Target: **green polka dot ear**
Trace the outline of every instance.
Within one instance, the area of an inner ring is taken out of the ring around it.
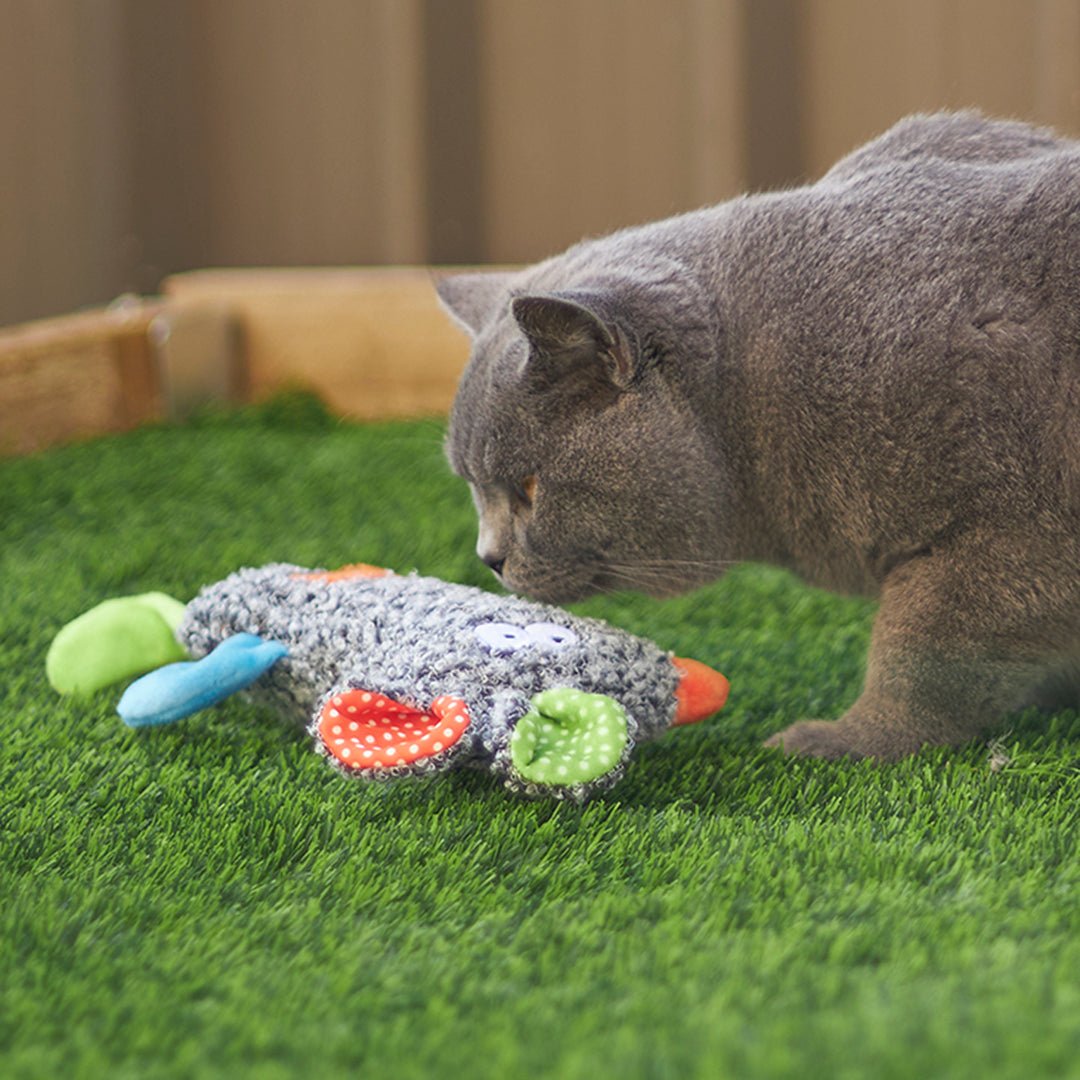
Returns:
[[[616,700],[605,695],[588,693],[568,688],[552,688],[532,698],[532,707],[518,723],[511,738],[510,753],[513,770],[527,783],[544,787],[569,787],[594,783],[607,774],[619,772],[630,743],[626,712]]]

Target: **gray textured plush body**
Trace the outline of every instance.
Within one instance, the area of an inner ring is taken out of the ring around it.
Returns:
[[[236,634],[253,634],[285,644],[289,653],[248,689],[250,696],[309,728],[318,750],[347,773],[374,778],[434,774],[459,764],[475,764],[500,774],[508,786],[525,793],[579,798],[610,785],[621,776],[635,744],[658,737],[672,724],[704,718],[723,702],[714,698],[694,712],[693,703],[680,705],[681,674],[672,657],[647,640],[562,610],[416,575],[326,573],[283,564],[243,570],[203,590],[188,606],[177,637],[197,660]],[[578,719],[550,706],[533,727],[550,729],[555,754],[569,755],[570,780],[559,779],[557,768],[527,767],[511,750],[516,729],[546,691],[580,691],[603,712],[607,698],[625,715],[625,733],[587,770],[580,767],[591,734],[580,725],[578,735],[561,728]],[[446,716],[451,727],[435,722]]]
[[[851,155],[811,186],[750,197],[584,243],[520,273],[454,276],[439,283],[445,306],[474,337],[474,353],[458,390],[448,440],[450,463],[472,486],[480,515],[479,553],[513,589],[553,601],[626,586],[663,594],[715,579],[734,560],[764,560],[789,568],[814,585],[880,597],[863,693],[838,722],[800,721],[773,739],[790,751],[896,759],[926,744],[958,744],[1017,706],[1076,703],[1080,660],[1080,144],[1029,126],[962,113],[910,118]]]

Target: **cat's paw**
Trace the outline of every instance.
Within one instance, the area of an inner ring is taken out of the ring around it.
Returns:
[[[848,734],[836,721],[807,720],[798,722],[775,734],[764,742],[763,746],[782,749],[785,753],[833,760],[845,757],[860,758],[866,755],[852,747]]]
[[[879,762],[896,762],[921,750],[925,745],[955,745],[958,739],[940,737],[940,724],[937,738],[927,738],[923,727],[911,721],[878,712],[868,714],[852,711],[836,721],[806,720],[797,722],[766,740],[764,746],[782,748],[785,753],[834,760],[843,758],[875,760]]]

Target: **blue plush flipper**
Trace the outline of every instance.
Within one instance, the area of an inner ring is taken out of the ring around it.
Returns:
[[[173,663],[151,672],[130,685],[119,702],[116,710],[127,725],[137,727],[166,724],[218,703],[248,686],[288,653],[287,647],[276,641],[268,641],[251,634],[238,634],[225,640],[201,660]]]

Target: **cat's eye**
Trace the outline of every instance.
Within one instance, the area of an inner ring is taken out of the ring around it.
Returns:
[[[520,503],[530,507],[534,500],[537,481],[535,475],[531,475],[524,478],[513,485],[514,494]]]

